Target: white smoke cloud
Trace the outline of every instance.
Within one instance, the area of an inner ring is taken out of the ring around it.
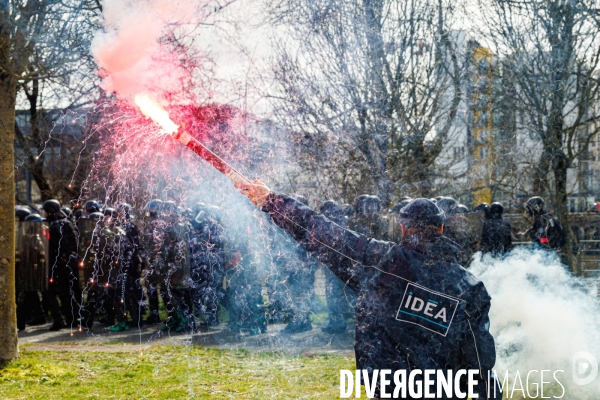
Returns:
[[[578,386],[573,384],[571,363],[575,353],[582,351],[591,354],[600,362],[600,322],[595,282],[571,276],[555,254],[540,250],[533,251],[525,248],[518,248],[503,259],[499,260],[486,255],[483,259],[477,254],[470,270],[483,281],[493,301],[490,313],[491,331],[496,341],[497,353],[496,369],[501,377],[508,370],[513,379],[517,369],[522,376],[531,370],[564,370],[559,376],[566,389],[566,398],[590,399],[597,399],[600,386],[600,376],[589,386]]]

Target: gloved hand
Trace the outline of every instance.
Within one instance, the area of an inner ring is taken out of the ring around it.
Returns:
[[[247,196],[251,202],[255,205],[260,207],[264,206],[267,198],[271,191],[265,184],[258,180],[254,180],[250,183],[236,183],[234,186],[239,189],[241,194]]]

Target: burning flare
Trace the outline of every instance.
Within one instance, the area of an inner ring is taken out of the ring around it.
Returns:
[[[172,135],[173,133],[177,132],[179,126],[174,123],[170,118],[168,112],[163,108],[156,101],[146,94],[140,94],[135,94],[134,102],[139,107],[141,112],[147,117],[151,119],[162,127],[164,131]]]
[[[156,101],[146,94],[140,94],[135,95],[134,101],[144,115],[158,124],[175,139],[179,141],[222,173],[235,183],[242,182],[250,182],[247,178],[205,146],[199,141],[186,132],[184,126],[177,126],[170,118],[167,111],[159,105]]]

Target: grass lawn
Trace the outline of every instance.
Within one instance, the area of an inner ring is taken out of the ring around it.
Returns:
[[[11,362],[0,368],[0,398],[5,399],[77,399],[91,398],[110,399],[178,399],[197,398],[226,399],[230,398],[253,399],[339,399],[339,369],[355,369],[353,358],[338,355],[308,356],[291,356],[282,354],[219,350],[194,346],[162,346],[156,345],[142,351],[105,352],[101,351],[31,351],[22,346],[20,359]]]

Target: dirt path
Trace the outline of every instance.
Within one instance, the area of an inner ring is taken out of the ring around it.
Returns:
[[[283,352],[289,354],[304,354],[308,355],[327,354],[336,354],[353,355],[354,327],[349,327],[345,333],[333,335],[323,333],[318,325],[308,332],[294,335],[287,335],[280,332],[286,325],[282,324],[270,325],[267,333],[253,336],[231,334],[225,324],[207,329],[187,333],[161,332],[161,325],[145,326],[139,329],[131,329],[125,332],[111,332],[105,326],[95,325],[93,330],[80,332],[76,329],[66,329],[55,332],[48,331],[50,324],[28,328],[24,331],[19,332],[19,345],[25,345],[24,349],[31,351],[75,351],[130,352],[141,351],[155,345],[197,345],[222,349],[245,349],[263,352]]]

